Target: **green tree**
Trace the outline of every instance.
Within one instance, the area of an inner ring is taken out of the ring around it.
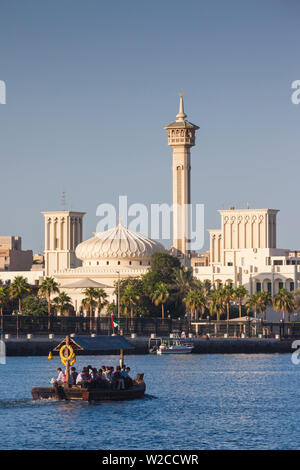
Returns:
[[[58,310],[63,317],[64,313],[69,313],[73,310],[73,306],[71,301],[71,297],[66,294],[67,293],[63,291],[61,292],[60,292],[58,296],[53,299],[53,302],[55,306],[56,310]]]
[[[97,297],[97,293],[95,288],[89,287],[84,290],[83,293],[85,297],[83,298],[82,303],[83,307],[88,311],[90,317],[94,316],[93,315],[94,310],[97,305],[96,299]]]
[[[196,321],[197,319],[197,313],[199,309],[206,305],[205,298],[200,290],[191,290],[183,300],[186,306],[186,308],[190,310],[191,314],[191,319]]]
[[[131,318],[133,319],[134,315],[134,309],[138,304],[140,300],[140,296],[134,286],[129,284],[125,288],[122,296],[120,300],[121,305],[125,308],[125,310],[126,314],[127,313],[129,309]]]
[[[168,300],[170,295],[168,290],[166,286],[163,282],[160,282],[155,285],[154,291],[151,296],[151,298],[153,302],[156,306],[161,305],[162,313],[162,319],[164,319],[164,305]]]
[[[101,312],[104,307],[108,304],[108,299],[107,301],[108,295],[103,288],[98,288],[96,289],[95,290],[95,296],[96,304],[98,311],[99,316]]]
[[[178,258],[168,254],[155,252],[151,257],[151,270],[159,275],[161,281],[167,284],[173,281],[174,275],[174,269],[181,267],[180,262]]]
[[[257,297],[258,299],[258,306],[260,310],[264,317],[264,320],[266,320],[266,314],[267,306],[272,304],[272,298],[268,291],[262,291],[260,292],[259,292]]]
[[[227,321],[229,320],[230,316],[230,306],[233,299],[234,301],[234,290],[231,285],[225,285],[220,291],[220,295],[222,300],[226,306],[227,316]]]
[[[27,281],[24,277],[20,276],[16,276],[11,284],[9,289],[10,295],[13,298],[17,298],[18,300],[19,312],[22,313],[22,299],[28,295],[31,291],[30,287]]]
[[[257,318],[257,314],[260,308],[260,292],[256,292],[249,297],[246,303],[247,311],[248,314],[252,309],[254,312],[254,317]]]
[[[193,283],[194,279],[193,276],[193,272],[191,268],[185,268],[179,267],[181,268],[176,268],[174,271],[174,286],[177,292],[178,296],[182,298],[187,296],[188,292],[195,287]]]
[[[38,295],[47,299],[48,307],[48,315],[50,315],[51,309],[51,294],[59,292],[59,290],[57,282],[51,277],[46,277],[41,283],[38,291]]]
[[[285,320],[285,312],[289,313],[288,314],[288,321],[290,321],[290,313],[294,310],[295,306],[295,303],[294,298],[292,293],[287,290],[283,288],[273,297],[273,308],[277,311],[282,311],[282,317],[283,323]]]
[[[248,293],[247,289],[243,286],[241,285],[236,288],[233,293],[233,297],[235,300],[236,298],[238,302],[239,312],[239,318],[241,318],[242,314],[242,301],[248,297]]]
[[[6,286],[0,286],[0,304],[1,322],[0,329],[3,330],[3,309],[7,302],[9,298],[9,294],[8,289]]]
[[[47,301],[45,298],[41,298],[35,295],[29,295],[24,298],[24,299],[22,303],[22,314],[26,316],[48,316],[48,308]]]

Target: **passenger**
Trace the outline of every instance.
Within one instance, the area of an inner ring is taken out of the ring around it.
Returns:
[[[107,382],[107,381],[103,373],[103,369],[102,368],[97,372],[96,379],[96,383],[99,388],[106,388]]]
[[[59,382],[57,383],[62,384],[65,380],[65,374],[63,373],[61,368],[58,368],[57,370],[58,376],[56,380],[56,382]]]
[[[122,375],[124,379],[127,377],[128,377],[128,375],[126,371],[126,367],[124,364],[122,367]]]
[[[97,373],[97,369],[95,368],[91,368],[93,369],[89,369],[89,376],[91,381],[94,381],[96,378]]]
[[[87,386],[89,378],[88,372],[86,368],[83,368],[82,372],[78,374],[76,381],[76,385]]]
[[[121,367],[119,366],[118,365],[113,373],[112,378],[113,388],[114,388],[118,389],[116,390],[125,389],[125,385],[123,375],[122,377]]]
[[[71,385],[75,385],[76,383],[77,378],[78,374],[75,367],[71,367],[71,370],[69,380],[69,384]]]
[[[127,375],[124,379],[126,389],[127,388],[129,388],[133,386],[133,381],[129,374],[130,374],[130,367],[126,367],[125,370],[125,371]]]
[[[111,367],[107,366],[106,367],[106,371],[105,373],[107,381],[111,383],[112,381],[112,377],[113,369]]]

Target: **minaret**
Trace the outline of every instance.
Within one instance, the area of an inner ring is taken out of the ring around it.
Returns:
[[[191,199],[190,178],[191,167],[190,162],[190,148],[195,145],[195,131],[200,128],[185,119],[188,116],[184,113],[183,92],[180,94],[179,111],[176,116],[177,120],[164,127],[168,132],[168,145],[173,148],[173,216],[173,250],[175,255],[179,257],[184,265],[188,264],[189,252],[186,245],[189,238],[189,233],[190,225],[188,207]]]

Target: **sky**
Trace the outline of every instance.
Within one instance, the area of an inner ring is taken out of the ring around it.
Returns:
[[[175,119],[178,108],[178,92],[184,89],[185,111],[189,120],[200,127],[192,153],[192,202],[205,204],[205,229],[220,227],[220,217],[217,210],[231,206],[281,209],[278,218],[278,247],[300,249],[299,185],[300,173],[300,105],[291,104],[292,82],[300,79],[300,2],[296,0],[179,0],[149,1],[54,0],[43,2],[36,0],[13,0],[0,3],[0,79],[6,83],[6,105],[0,104],[0,196],[1,200],[0,235],[22,235],[23,248],[41,252],[44,245],[42,211],[61,209],[62,191],[66,192],[67,209],[87,212],[84,221],[84,240],[92,235],[99,219],[96,215],[97,206],[102,203],[117,204],[119,195],[127,195],[129,204],[138,202],[146,204],[172,202],[172,151],[167,145],[167,133],[162,127]]]

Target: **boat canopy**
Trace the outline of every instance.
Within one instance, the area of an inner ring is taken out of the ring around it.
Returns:
[[[121,350],[125,350],[136,349],[133,345],[122,336],[110,336],[100,335],[91,337],[87,336],[75,336],[69,336],[69,345],[76,351],[88,351]],[[52,351],[59,351],[61,347],[66,344],[66,339],[63,339]]]

